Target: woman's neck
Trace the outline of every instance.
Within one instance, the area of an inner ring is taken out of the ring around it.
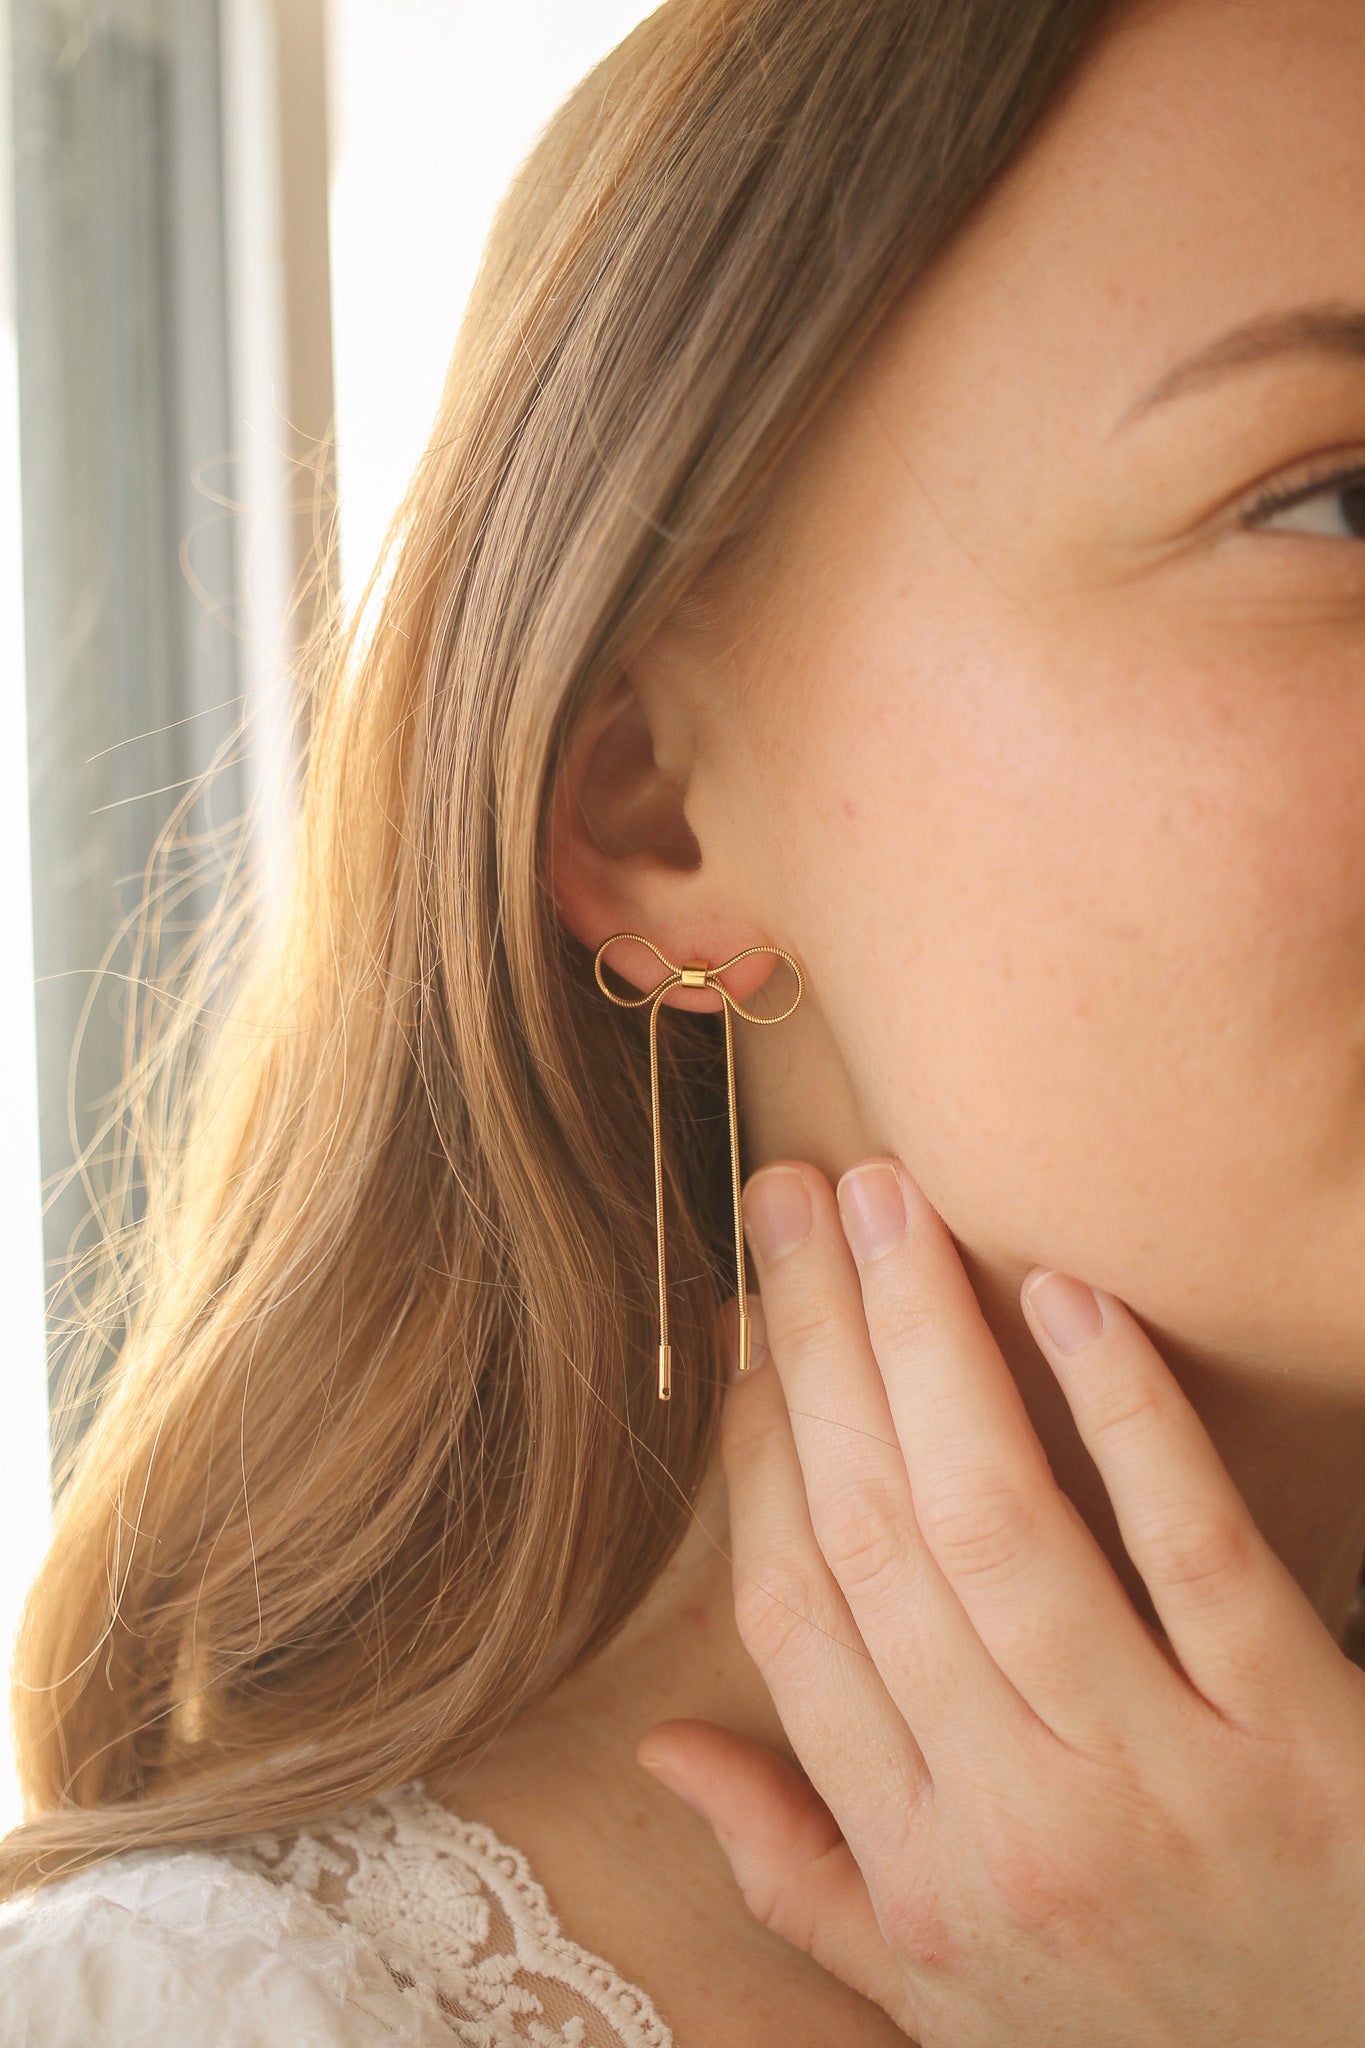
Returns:
[[[1183,1354],[1167,1343],[1162,1354],[1201,1416],[1261,1530],[1338,1642],[1345,1631],[1365,1547],[1365,1403],[1307,1383],[1288,1366],[1279,1374]],[[726,1488],[716,1460],[699,1493],[693,1524],[671,1563],[631,1621],[593,1665],[560,1688],[543,1712],[611,1725],[613,1743],[629,1748],[655,1721],[682,1714],[717,1720],[789,1754],[781,1724],[734,1625]],[[1013,1280],[997,1282],[964,1255],[978,1299],[1014,1376],[1059,1485],[1070,1495],[1112,1565],[1125,1592],[1151,1624],[1161,1626],[1145,1586],[1126,1554],[1106,1491],[1070,1417],[1063,1395],[1024,1322]]]
[[[428,1778],[428,1788],[459,1812],[487,1822],[525,1850],[553,1899],[572,1902],[566,1931],[656,1993],[676,2022],[719,2048],[779,2041],[789,2048],[834,2037],[882,2048],[884,2018],[737,1911],[733,1879],[710,1830],[637,1765],[633,1749],[650,1727],[667,1718],[698,1717],[719,1723],[796,1760],[763,1681],[740,1640],[734,1618],[727,1487],[717,1458],[706,1473],[688,1534],[643,1603],[604,1652],[513,1726],[479,1763]],[[1239,1369],[1162,1349],[1199,1413],[1261,1530],[1337,1640],[1342,1641],[1365,1546],[1365,1406],[1311,1386],[1293,1372]],[[1159,1626],[1146,1589],[1126,1555],[1108,1499],[1054,1379],[1019,1312],[1016,1280],[975,1269],[967,1261],[978,1300],[1016,1379],[1057,1481],[1073,1499],[1143,1617]],[[748,1986],[740,2006],[695,2008],[698,1992],[686,1958],[713,1958],[716,1984]],[[765,2025],[755,2033],[752,2014],[761,2008]],[[732,2030],[735,2011],[751,2015]]]

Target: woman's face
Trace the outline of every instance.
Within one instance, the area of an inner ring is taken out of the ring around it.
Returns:
[[[1180,0],[1131,15],[924,286],[914,293],[787,466],[763,543],[723,624],[680,626],[635,677],[657,746],[679,773],[702,864],[638,882],[640,930],[776,941],[798,955],[809,977],[804,1005],[778,1029],[736,1025],[748,1171],[769,1157],[808,1157],[833,1176],[867,1152],[897,1150],[979,1267],[1016,1278],[1038,1260],[1110,1289],[1198,1353],[1365,1389],[1365,482],[1327,484],[1255,530],[1246,523],[1257,492],[1365,463],[1365,15],[1358,0]],[[1267,343],[1225,341],[1203,370],[1174,368],[1255,321]],[[771,1006],[789,1002],[793,983],[776,964]]]

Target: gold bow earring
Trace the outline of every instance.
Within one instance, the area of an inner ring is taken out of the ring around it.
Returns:
[[[665,1401],[671,1397],[671,1346],[668,1341],[663,1222],[663,1183],[661,1167],[657,1065],[657,1017],[662,998],[672,987],[713,988],[721,995],[725,1032],[738,1302],[739,1371],[750,1369],[750,1326],[747,1308],[737,1134],[731,1010],[759,1026],[782,1022],[793,1013],[803,994],[803,975],[795,958],[777,946],[749,946],[714,968],[700,963],[675,964],[650,940],[637,933],[622,932],[603,942],[596,955],[594,969],[597,983],[610,1000],[625,1008],[650,1003],[650,1059],[658,1265],[660,1341],[658,1351],[658,1398]],[[787,1009],[773,1017],[757,1016],[737,1002],[718,977],[736,963],[755,952],[774,953],[788,962],[797,977],[797,995]],[[642,996],[623,998],[608,988],[602,977],[602,958],[609,946],[627,938],[648,946],[670,971],[655,989]]]

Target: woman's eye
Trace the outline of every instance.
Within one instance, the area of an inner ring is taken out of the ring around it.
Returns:
[[[1277,487],[1262,493],[1244,516],[1244,523],[1259,530],[1300,533],[1338,539],[1365,539],[1365,465],[1357,464],[1310,482],[1300,483],[1289,488]]]

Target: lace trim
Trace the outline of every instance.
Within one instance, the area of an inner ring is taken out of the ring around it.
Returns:
[[[501,2048],[523,2042],[534,2048],[674,2048],[673,2035],[644,1991],[621,1977],[607,1961],[567,1937],[524,1855],[483,1824],[464,1820],[430,1798],[418,1780],[305,1832],[252,1835],[225,1849],[233,1863],[292,1888],[369,1938],[405,2000],[453,2024],[461,2048]]]

